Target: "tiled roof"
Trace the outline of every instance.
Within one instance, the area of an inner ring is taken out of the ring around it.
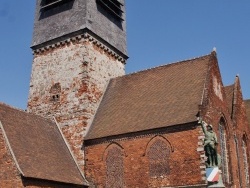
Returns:
[[[250,126],[250,99],[244,101],[245,103],[247,116],[249,124]]]
[[[0,103],[0,128],[2,128],[6,136],[6,140],[9,144],[11,150],[13,154],[13,157],[20,172],[24,177],[48,180],[79,185],[84,185],[86,183],[75,162],[57,126],[54,122],[45,119],[35,115],[30,114],[24,111],[13,108],[4,104]]]
[[[231,114],[232,114],[233,106],[233,102],[234,88],[234,84],[232,85],[226,86],[225,89],[226,96],[229,112]]]
[[[112,79],[109,84],[96,114],[90,129],[85,138],[87,140],[106,137],[114,135],[118,135],[146,130],[150,130],[174,125],[187,123],[196,121],[196,115],[198,111],[198,107],[201,103],[208,67],[212,54],[197,58],[180,62],[170,64],[139,72],[121,77]]]

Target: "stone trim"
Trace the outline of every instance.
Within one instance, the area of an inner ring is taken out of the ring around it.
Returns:
[[[114,51],[95,37],[86,32],[84,34],[80,34],[74,37],[69,38],[65,40],[58,42],[57,42],[54,44],[50,44],[44,47],[37,49],[33,50],[33,54],[36,55],[41,55],[47,52],[47,51],[59,48],[65,45],[73,44],[77,42],[88,42],[103,50],[106,54],[111,56],[124,64],[126,64],[126,59]]]
[[[198,143],[197,152],[199,152],[200,156],[200,163],[201,179],[205,181],[206,181],[206,166],[205,161],[206,163],[206,158],[204,148],[204,144],[203,144],[205,136],[204,135],[203,131],[201,127],[198,128],[199,134],[201,136],[198,136]]]

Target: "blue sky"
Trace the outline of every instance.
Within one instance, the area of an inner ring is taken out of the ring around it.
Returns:
[[[126,72],[129,73],[165,64],[201,56],[210,53],[215,46],[223,79],[224,85],[233,84],[236,74],[239,74],[244,97],[246,99],[250,99],[250,0],[244,0],[239,1],[229,0],[191,0],[187,1],[181,0],[126,0],[127,20],[127,31],[128,51],[129,59],[126,66]],[[29,47],[31,43],[34,15],[35,0],[1,0],[0,5],[0,34],[1,38],[0,53],[0,101],[17,107],[25,109],[28,95],[30,74],[32,61],[32,52]]]

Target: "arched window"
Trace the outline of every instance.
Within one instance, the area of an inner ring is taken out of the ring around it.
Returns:
[[[222,119],[219,124],[219,137],[220,143],[221,159],[221,163],[222,175],[223,181],[228,183],[229,181],[229,173],[228,160],[228,156],[227,139],[226,130],[225,121]]]
[[[107,149],[106,160],[106,188],[122,188],[125,186],[124,183],[124,173],[123,168],[124,170],[123,157],[124,156],[123,153],[122,148],[114,144],[108,147],[110,148]]]
[[[153,177],[160,177],[168,175],[170,173],[169,164],[169,158],[171,150],[167,142],[162,139],[157,138],[153,140],[152,144],[150,144],[148,150],[147,149],[147,154],[149,161],[149,168],[150,176]]]
[[[243,139],[242,143],[243,159],[244,173],[245,175],[246,187],[249,187],[249,167],[248,158],[247,149],[247,145],[245,139]]]

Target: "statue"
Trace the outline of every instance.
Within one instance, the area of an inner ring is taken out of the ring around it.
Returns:
[[[212,167],[219,166],[219,162],[218,158],[217,149],[218,142],[217,137],[214,131],[213,130],[213,126],[202,121],[202,119],[199,119],[199,123],[201,123],[202,127],[202,129],[205,135],[204,144],[204,148],[206,157],[207,157],[206,165],[207,169],[208,167]]]

